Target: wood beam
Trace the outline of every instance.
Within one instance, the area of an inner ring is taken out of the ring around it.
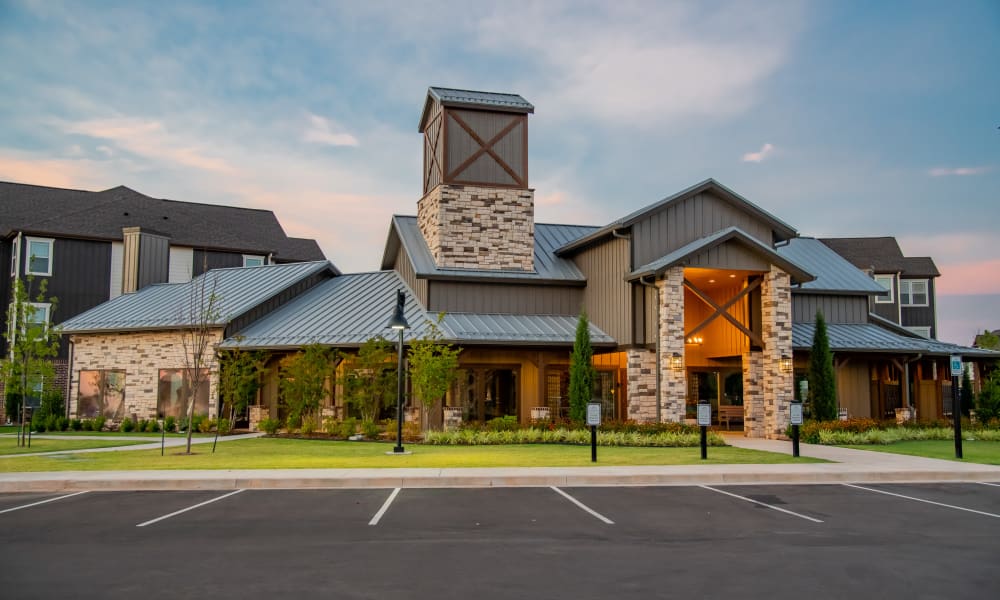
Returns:
[[[724,304],[720,305],[691,282],[685,278],[684,286],[691,290],[696,296],[716,311],[685,335],[685,339],[689,338],[706,327],[719,316],[726,318],[734,326],[759,346],[764,347],[765,345],[762,338],[748,328],[727,312],[729,308],[760,285],[760,280],[755,280]]]
[[[497,143],[521,123],[521,119],[515,118],[489,141],[485,141],[456,113],[448,112],[452,119],[461,127],[479,144],[480,148],[446,176],[451,181],[460,173],[484,154],[489,154],[511,177],[519,185],[524,187],[525,184],[521,177],[493,150],[493,146]]]

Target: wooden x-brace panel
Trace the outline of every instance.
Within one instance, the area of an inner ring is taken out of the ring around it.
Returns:
[[[715,319],[720,316],[724,317],[758,346],[764,347],[764,342],[760,337],[727,312],[730,307],[755,289],[760,286],[760,279],[755,280],[724,304],[720,305],[691,282],[684,278],[684,286],[691,290],[695,295],[716,311],[684,336],[686,340],[708,326]]]
[[[473,163],[484,154],[489,154],[510,176],[517,184],[522,186],[526,185],[522,179],[492,148],[496,144],[521,123],[521,119],[515,118],[498,133],[486,142],[457,114],[450,112],[450,117],[481,147],[446,176],[450,180],[454,180],[456,176]]]

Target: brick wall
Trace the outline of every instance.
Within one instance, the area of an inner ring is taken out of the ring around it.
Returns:
[[[70,415],[76,417],[79,386],[79,372],[83,370],[120,369],[126,372],[125,378],[124,415],[135,415],[139,418],[156,418],[159,369],[182,369],[186,367],[185,352],[181,332],[141,332],[74,335],[73,372],[70,388]],[[222,338],[222,328],[214,331],[209,346],[206,368],[210,369],[209,412],[215,415],[218,390],[218,370],[212,349]]]
[[[524,190],[441,184],[426,194],[418,203],[418,224],[438,267],[534,271],[534,249],[533,190]]]
[[[655,352],[642,349],[628,349],[627,354],[627,403],[627,418],[640,422],[656,422],[656,367]]]

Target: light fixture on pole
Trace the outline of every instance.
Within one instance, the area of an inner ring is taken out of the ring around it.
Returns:
[[[387,327],[398,331],[398,359],[397,382],[397,443],[392,452],[394,454],[401,454],[405,453],[402,443],[403,405],[404,388],[403,361],[403,336],[404,330],[410,328],[405,316],[405,293],[401,290],[397,290],[396,307],[393,315]]]

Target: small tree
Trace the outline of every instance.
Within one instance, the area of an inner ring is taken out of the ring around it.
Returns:
[[[396,367],[394,357],[393,345],[381,336],[367,340],[360,348],[356,356],[349,360],[341,382],[344,386],[345,402],[359,411],[364,421],[375,421],[382,409],[396,401]]]
[[[437,322],[428,322],[428,333],[424,338],[413,340],[408,353],[410,378],[415,399],[421,404],[425,415],[436,408],[458,375],[458,356],[462,350],[444,342],[439,326],[443,318],[443,313],[438,316]]]
[[[181,317],[187,326],[181,330],[181,341],[186,375],[190,384],[182,387],[187,397],[187,404],[185,412],[187,421],[186,454],[191,454],[194,409],[198,392],[209,380],[210,375],[208,367],[216,349],[211,344],[216,335],[221,315],[221,299],[217,292],[218,280],[215,273],[207,272],[190,282],[189,293],[186,307],[182,308]]]
[[[237,414],[242,413],[256,397],[257,392],[261,386],[261,378],[267,371],[265,365],[269,354],[264,351],[247,351],[236,349],[225,349],[218,352],[218,360],[220,373],[219,386],[220,399],[229,410],[230,422],[234,421]]]
[[[975,408],[974,403],[975,400],[968,368],[962,368],[962,374],[960,392],[960,403],[962,414],[969,417],[969,410]]]
[[[288,423],[291,428],[303,418],[313,418],[317,413],[323,398],[327,391],[327,384],[333,376],[337,358],[336,351],[320,344],[312,344],[304,347],[302,351],[281,360],[280,385],[283,399],[288,409]]]
[[[0,379],[5,385],[5,413],[20,420],[21,405],[23,400],[41,391],[41,398],[50,397],[59,392],[54,387],[54,368],[50,360],[58,355],[60,336],[59,328],[50,325],[46,317],[54,313],[58,304],[57,297],[47,297],[47,279],[39,281],[37,296],[32,297],[33,277],[29,276],[26,280],[14,279],[13,300],[9,307],[5,337],[8,343],[9,355],[0,362]],[[34,303],[49,303],[49,315],[45,315]],[[52,405],[47,403],[46,408],[52,409]]]
[[[987,424],[1000,420],[1000,373],[995,372],[983,382],[981,390],[976,399],[976,407],[977,419],[982,423]]]
[[[814,337],[810,356],[809,379],[809,396],[812,406],[812,415],[818,420],[835,420],[837,416],[836,379],[825,321],[821,312],[817,311],[816,316]]]
[[[584,310],[578,320],[574,345],[571,356],[569,389],[570,419],[574,421],[583,421],[586,417],[587,406],[593,395],[594,380],[596,376],[592,361],[593,353],[590,339],[588,318]]]

